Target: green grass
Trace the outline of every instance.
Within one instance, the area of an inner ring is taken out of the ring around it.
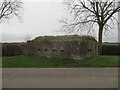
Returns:
[[[87,39],[94,39],[95,41],[95,38],[91,36],[87,35],[82,36],[76,35],[63,35],[61,36],[40,36],[36,38],[33,40],[31,41],[36,41],[49,40],[55,40],[60,41],[64,41],[68,40],[66,41],[71,40],[69,41],[74,40],[81,40],[81,38],[84,39],[82,38]]]
[[[67,59],[53,58],[49,58],[37,56],[14,56],[10,57],[3,57],[2,60],[2,67],[6,68],[7,67],[40,67],[42,68],[47,67],[45,68],[53,67],[57,67],[59,68],[62,67],[64,68],[69,67],[67,68],[72,67],[118,67],[118,56],[98,56],[96,57],[83,60],[77,60]]]

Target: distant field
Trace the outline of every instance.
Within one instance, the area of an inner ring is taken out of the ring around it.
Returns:
[[[2,67],[5,67],[3,68],[8,67],[33,67],[37,68],[35,67],[46,68],[51,68],[55,67],[56,69],[56,67],[60,68],[60,67],[64,68],[68,67],[67,68],[71,67],[69,68],[76,67],[118,67],[118,58],[120,58],[120,56],[98,56],[96,57],[83,60],[77,60],[67,59],[53,58],[49,58],[37,56],[13,56],[11,57],[3,57],[2,60]]]

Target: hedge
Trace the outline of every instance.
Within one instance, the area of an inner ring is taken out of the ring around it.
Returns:
[[[102,45],[102,55],[120,55],[120,45],[114,44],[110,45]]]
[[[26,49],[26,43],[5,43],[3,44],[2,45],[2,56],[11,56],[22,55],[26,54],[27,50]]]

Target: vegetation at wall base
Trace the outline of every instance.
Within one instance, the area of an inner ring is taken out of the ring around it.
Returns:
[[[22,56],[18,56],[4,57],[2,59],[2,67],[5,68],[12,68],[14,67],[19,68],[23,67],[21,68],[27,68],[31,67],[36,68],[74,68],[79,67],[77,68],[82,67],[94,67],[92,68],[96,67],[94,68],[99,67],[97,68],[102,67],[118,67],[118,61],[119,59],[117,58],[120,58],[120,56],[96,56],[96,57],[83,60],[76,60],[68,59],[54,58],[50,58],[38,56],[26,56],[20,55]]]

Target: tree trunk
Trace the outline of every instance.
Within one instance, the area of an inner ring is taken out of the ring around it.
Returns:
[[[98,54],[101,55],[102,53],[102,37],[103,27],[101,26],[99,27],[98,40]]]

